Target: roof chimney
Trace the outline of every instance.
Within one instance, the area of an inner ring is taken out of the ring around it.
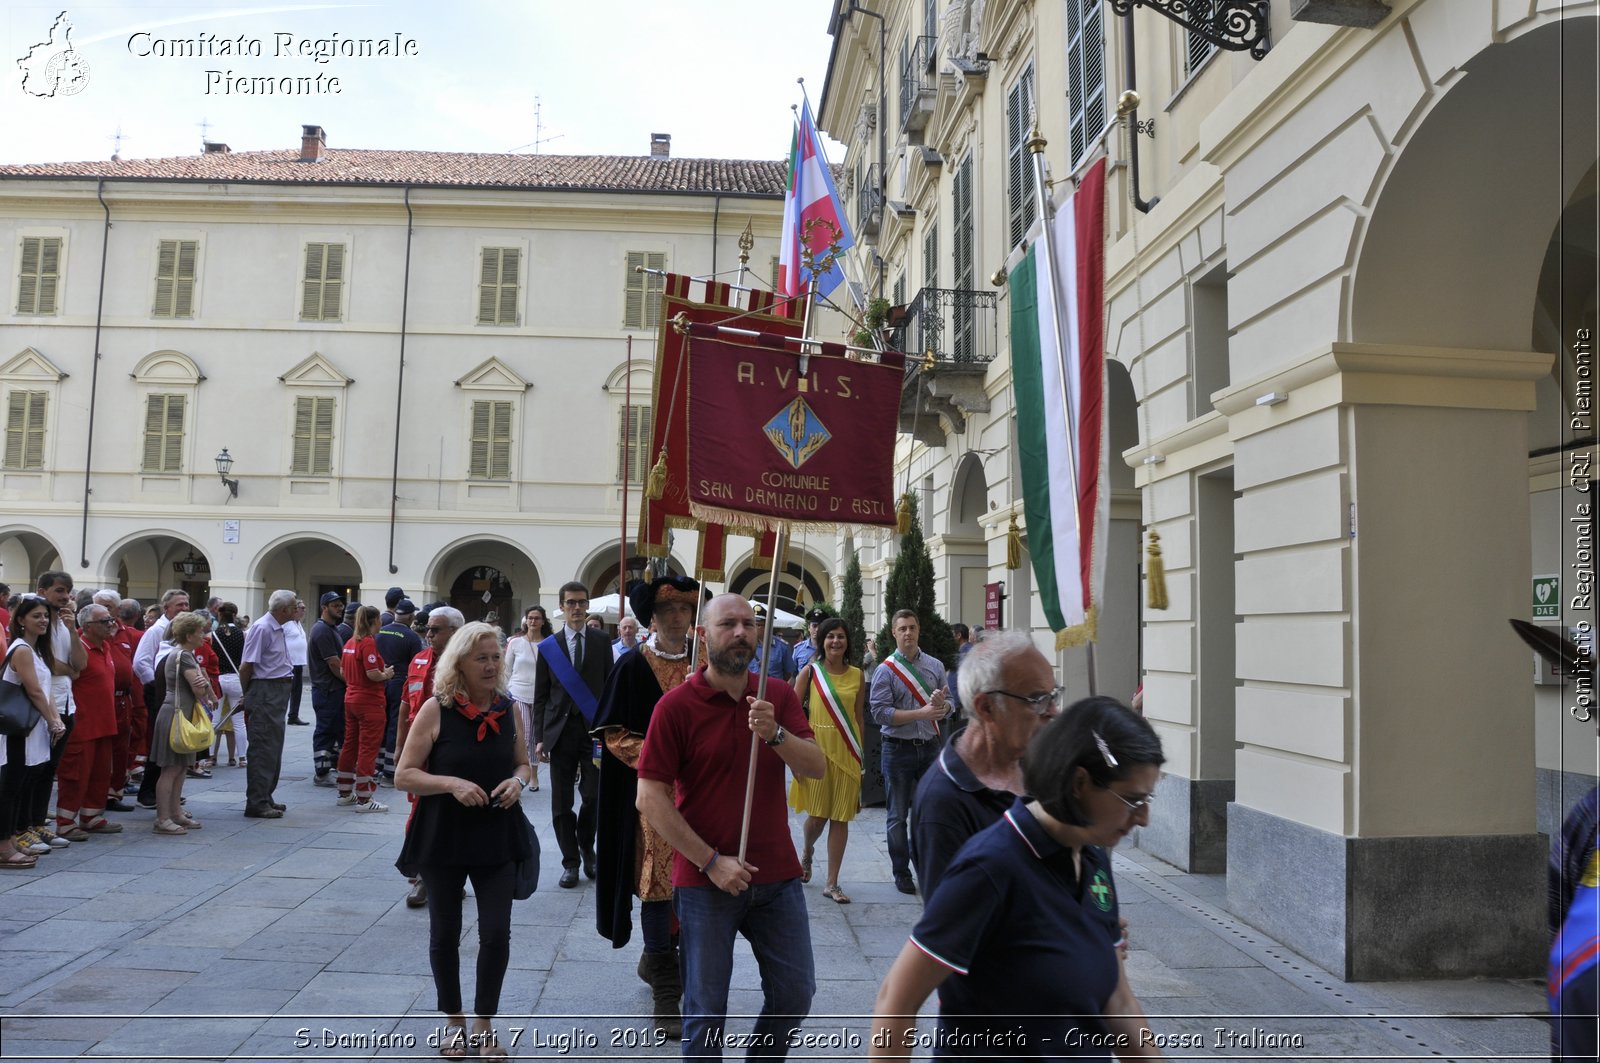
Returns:
[[[299,161],[306,162],[320,162],[326,157],[326,137],[323,128],[317,125],[303,125],[301,153]]]
[[[662,158],[670,158],[671,133],[651,133],[650,152],[651,157]]]
[[[203,144],[204,154],[224,154],[231,153],[231,149],[229,145],[225,143],[205,141]]]

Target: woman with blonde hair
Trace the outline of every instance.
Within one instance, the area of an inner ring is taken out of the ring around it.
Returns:
[[[203,825],[182,808],[182,789],[188,770],[195,764],[198,754],[176,751],[171,744],[172,724],[177,714],[190,715],[196,701],[209,713],[215,708],[216,696],[195,654],[209,634],[209,618],[197,612],[185,612],[172,619],[166,637],[173,647],[160,666],[165,669],[166,694],[151,735],[150,761],[162,769],[156,783],[157,818],[152,832],[167,835],[182,835]]]
[[[396,774],[396,787],[419,797],[396,867],[405,875],[419,875],[426,886],[430,923],[429,952],[439,1009],[446,1017],[443,1054],[455,1059],[473,1053],[483,1058],[505,1058],[505,1050],[495,1042],[493,1023],[510,954],[510,921],[517,862],[533,856],[528,823],[519,803],[529,781],[528,749],[518,731],[513,702],[507,695],[499,631],[482,622],[465,625],[452,636],[438,663],[433,697],[424,703],[407,732]],[[459,968],[464,885],[470,878],[476,898],[479,944],[473,1026],[469,1036],[465,1028]]]
[[[378,813],[387,812],[388,806],[375,800],[377,758],[382,747],[387,720],[385,683],[394,676],[394,668],[382,659],[376,644],[376,636],[381,626],[381,613],[374,606],[361,606],[355,611],[353,635],[343,646],[341,664],[346,687],[345,702],[344,741],[338,758],[336,780],[339,806],[354,806],[355,812]]]

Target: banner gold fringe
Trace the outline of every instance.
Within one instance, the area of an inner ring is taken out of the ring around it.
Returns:
[[[1149,532],[1146,569],[1147,591],[1147,604],[1150,609],[1163,610],[1168,608],[1168,596],[1159,533],[1152,528]]]
[[[844,528],[858,527],[850,522],[798,521],[775,517],[769,517],[736,510],[708,506],[695,502],[690,502],[690,513],[698,520],[726,525],[729,535],[738,534],[740,529],[745,529],[752,533],[775,532],[786,526],[792,531],[805,531],[821,533],[828,533]]]
[[[1010,518],[1006,539],[1006,566],[1008,570],[1019,570],[1022,565],[1022,544],[1020,532],[1015,513]]]
[[[901,495],[896,511],[896,532],[902,536],[910,532],[911,526],[911,510],[908,492]]]
[[[1097,641],[1098,613],[1098,606],[1092,606],[1087,610],[1084,622],[1056,633],[1056,648],[1057,652]]]
[[[660,453],[656,462],[647,475],[644,493],[645,497],[650,500],[658,500],[663,497],[668,477],[667,455],[664,447]]]

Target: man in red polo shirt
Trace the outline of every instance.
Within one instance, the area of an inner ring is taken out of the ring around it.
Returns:
[[[749,1043],[751,1054],[784,1058],[792,1033],[808,1014],[816,986],[808,916],[785,801],[785,766],[799,777],[822,779],[827,764],[794,691],[782,680],[769,679],[764,700],[757,700],[758,677],[748,671],[759,626],[750,604],[737,594],[724,594],[703,609],[701,632],[708,650],[708,667],[664,695],[655,707],[638,761],[638,810],[675,851],[673,875],[675,909],[681,923],[684,1055],[720,1058],[736,935],[746,936],[759,966],[764,1000]],[[738,855],[752,732],[765,743],[756,756],[748,847],[742,862]]]
[[[57,772],[58,792],[55,831],[72,841],[86,841],[90,835],[120,833],[123,827],[104,818],[104,799],[110,780],[112,747],[116,733],[115,686],[115,659],[110,640],[115,621],[103,605],[89,604],[78,613],[79,636],[88,656],[83,670],[71,681],[78,719],[70,735]]]
[[[142,635],[143,607],[136,599],[122,598],[116,610],[117,622],[111,640],[116,665],[115,694],[118,732],[113,742],[111,774],[106,806],[108,810],[123,812],[135,810],[133,803],[123,800],[132,771],[143,764],[147,750],[144,745],[148,723],[142,700],[142,687],[133,670],[132,661]]]

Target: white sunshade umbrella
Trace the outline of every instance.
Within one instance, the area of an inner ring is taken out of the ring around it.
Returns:
[[[772,613],[773,621],[776,629],[804,629],[808,624],[803,617],[774,606]],[[758,599],[751,599],[752,607],[759,605],[765,606],[765,602]]]
[[[623,616],[634,616],[631,606],[624,598],[619,601],[619,594],[610,594],[591,599],[587,615],[598,617],[606,623],[611,624],[618,623]]]

